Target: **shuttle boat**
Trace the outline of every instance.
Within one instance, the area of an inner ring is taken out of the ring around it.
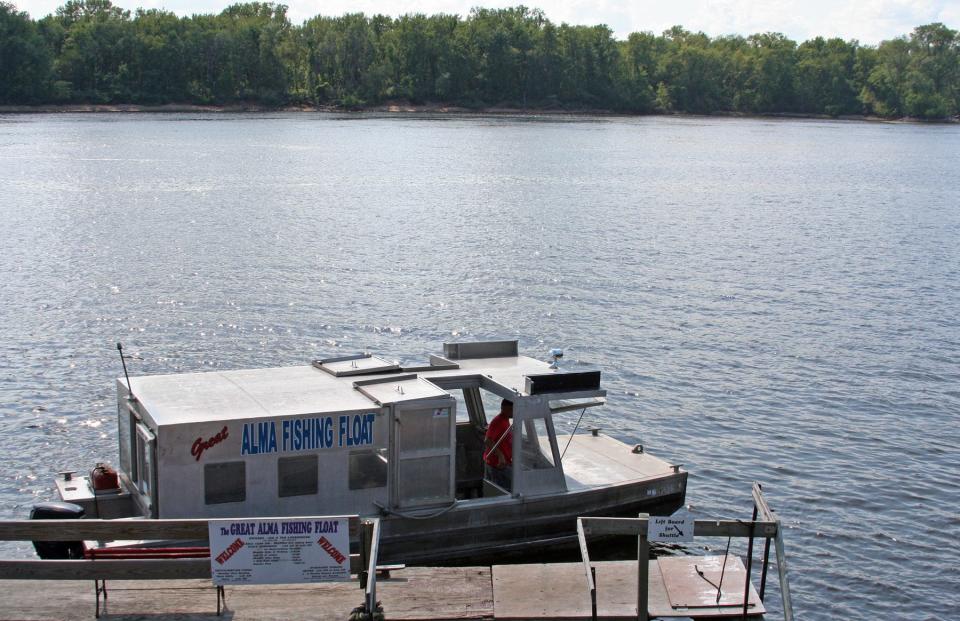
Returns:
[[[55,481],[61,500],[81,506],[86,517],[208,518],[339,515],[377,516],[381,518],[380,558],[385,562],[440,564],[472,562],[576,544],[577,516],[633,516],[642,513],[667,515],[684,505],[687,473],[679,466],[594,430],[558,436],[553,418],[564,411],[573,419],[586,408],[605,404],[600,371],[575,371],[519,354],[517,341],[445,343],[443,352],[421,365],[403,365],[369,353],[338,357],[292,367],[130,377],[117,379],[119,448],[117,475],[105,487],[102,477],[61,473]],[[488,419],[499,411],[502,398],[513,402],[511,483],[485,479],[483,452]]]

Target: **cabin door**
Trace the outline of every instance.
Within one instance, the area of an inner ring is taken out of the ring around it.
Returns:
[[[454,501],[455,487],[455,442],[456,400],[448,394],[446,398],[401,402],[393,405],[393,433],[394,463],[391,491],[391,505],[400,508],[413,508],[449,504]]]

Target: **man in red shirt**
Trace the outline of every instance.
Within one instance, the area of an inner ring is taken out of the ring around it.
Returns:
[[[512,449],[513,440],[512,427],[513,405],[511,401],[503,398],[500,412],[489,424],[485,435],[483,456],[485,464],[486,478],[494,483],[507,490],[512,489]]]

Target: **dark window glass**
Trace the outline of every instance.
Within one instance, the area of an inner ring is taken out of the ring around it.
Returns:
[[[282,458],[278,459],[278,488],[280,497],[318,494],[318,459],[316,455],[301,456]]]
[[[386,448],[377,450],[354,451],[349,454],[349,489],[353,490],[384,487],[387,485],[387,469]]]
[[[204,483],[205,503],[209,505],[245,501],[245,491],[246,487],[245,474],[245,462],[230,462],[206,464],[204,468]]]

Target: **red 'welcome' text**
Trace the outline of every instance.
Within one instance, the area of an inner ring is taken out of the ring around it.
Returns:
[[[215,560],[221,565],[223,564],[245,545],[243,541],[238,538],[225,549],[225,550],[215,557]]]
[[[346,557],[332,545],[326,537],[321,537],[318,542],[322,549],[326,551],[337,563],[342,565]]]

